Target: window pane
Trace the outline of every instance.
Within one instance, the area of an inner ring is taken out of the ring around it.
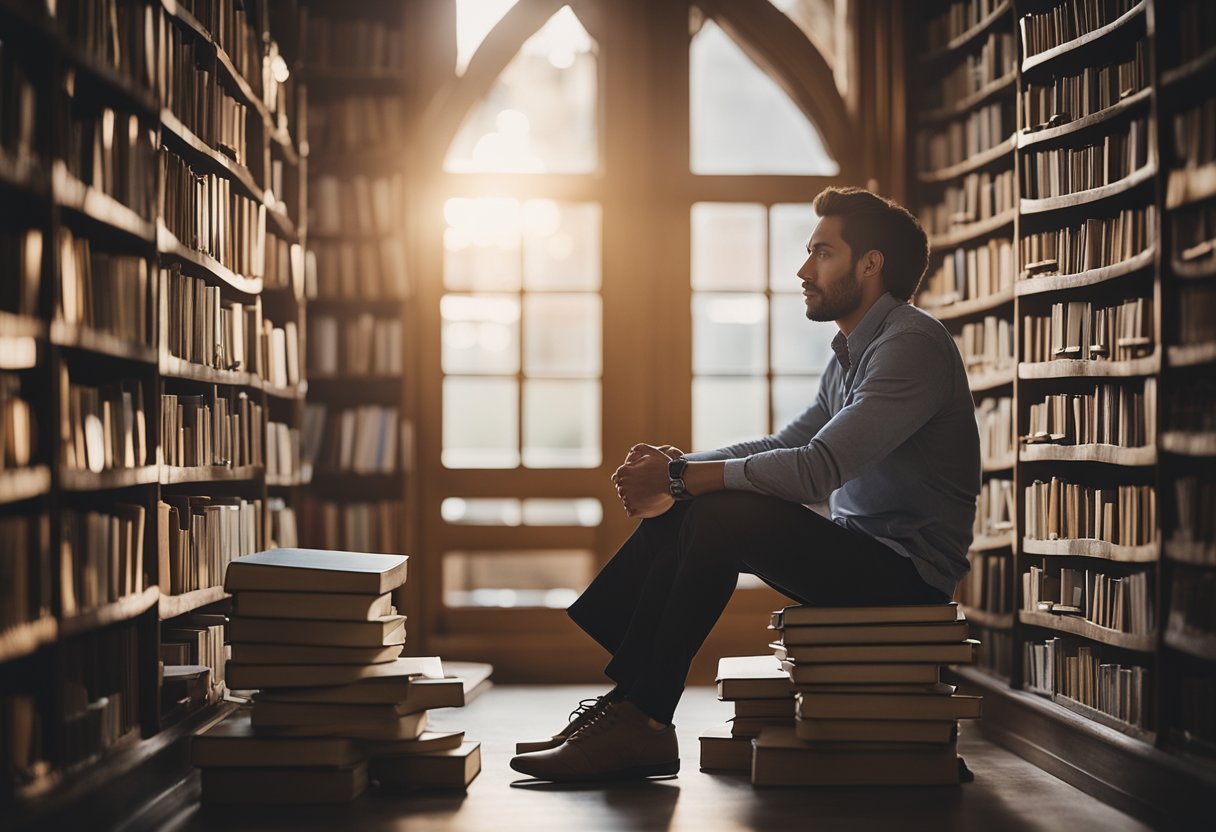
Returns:
[[[738,441],[757,438],[767,434],[768,411],[765,379],[726,379],[709,377],[693,379],[693,446],[695,450],[712,449]]]
[[[452,172],[549,172],[578,173],[593,172],[598,166],[598,87],[595,44],[568,5],[559,10],[524,46],[502,73],[481,104],[470,113],[448,151],[443,167]]]
[[[767,301],[763,294],[725,294],[695,293],[693,300],[693,361],[695,373],[765,373],[767,364],[766,326],[767,322]]]
[[[524,383],[524,466],[535,468],[591,468],[601,463],[600,382],[596,381],[571,381],[529,380]]]
[[[769,276],[771,290],[778,292],[801,292],[801,281],[796,274],[807,258],[806,245],[817,221],[813,208],[810,204],[782,204],[772,206],[770,213],[770,235]]]
[[[706,20],[693,40],[690,52],[691,170],[699,174],[786,174],[837,175],[839,168],[826,151],[818,131],[781,88],[762,70],[711,20]]]
[[[772,302],[773,373],[801,373],[818,374],[823,371],[827,362],[832,355],[830,343],[840,330],[834,322],[821,322],[811,321],[806,318],[804,300],[801,295],[773,295]]]
[[[518,372],[519,360],[519,301],[517,297],[481,295],[445,295],[441,300],[442,334],[442,366],[445,373],[498,374],[514,374]]]
[[[594,562],[592,552],[584,550],[525,550],[492,552],[446,552],[443,556],[444,604],[449,607],[544,607],[564,609],[574,601],[591,580]]]
[[[525,525],[536,526],[564,526],[597,527],[603,520],[603,507],[601,502],[596,498],[554,499],[531,498],[523,501],[523,515]]]
[[[473,55],[492,29],[515,4],[518,0],[456,0],[456,37],[457,41],[456,74],[463,75]]]
[[[698,203],[693,205],[691,217],[692,243],[691,262],[693,287],[697,289],[722,290],[758,290],[764,287],[765,222],[765,209],[762,205],[731,203]]]
[[[521,501],[517,499],[479,498],[467,498],[450,497],[443,500],[441,506],[441,516],[446,523],[459,525],[518,526],[522,523]]]
[[[443,381],[443,439],[442,462],[447,468],[510,468],[519,466],[518,433],[518,387],[515,379],[496,379],[448,377]]]
[[[551,200],[528,200],[523,206],[524,257],[524,286],[531,290],[598,290],[601,283],[601,206],[596,203],[562,203]]]
[[[813,403],[818,392],[819,376],[785,376],[774,378],[772,395],[773,401],[773,426],[774,432],[786,426]]]
[[[524,324],[525,340],[524,371],[528,376],[598,377],[601,366],[601,298],[593,294],[527,295],[524,301]]]
[[[445,203],[444,214],[447,226],[444,235],[444,285],[451,290],[515,291],[519,289],[521,265],[520,241],[522,217],[518,200],[510,198],[485,197],[481,198],[452,198]]]

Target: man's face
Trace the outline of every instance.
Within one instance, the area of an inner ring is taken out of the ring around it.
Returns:
[[[820,219],[807,245],[808,258],[797,274],[802,282],[807,318],[814,321],[835,321],[846,317],[857,308],[862,299],[862,288],[853,263],[853,253],[841,236],[842,220],[839,216],[829,216]]]

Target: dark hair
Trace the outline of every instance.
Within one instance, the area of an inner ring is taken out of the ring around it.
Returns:
[[[917,218],[906,209],[893,201],[857,187],[838,188],[829,186],[814,198],[814,209],[819,217],[840,216],[842,220],[842,237],[852,250],[854,265],[864,253],[877,249],[884,257],[882,276],[886,290],[896,298],[905,301],[912,297],[921,281],[928,263],[929,247],[927,235]]]

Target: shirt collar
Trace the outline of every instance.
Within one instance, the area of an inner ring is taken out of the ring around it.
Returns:
[[[880,326],[892,310],[904,304],[889,293],[883,293],[872,305],[850,335],[846,337],[842,331],[838,332],[832,342],[831,346],[843,369],[847,372],[851,369],[852,357],[861,355],[876,335]]]

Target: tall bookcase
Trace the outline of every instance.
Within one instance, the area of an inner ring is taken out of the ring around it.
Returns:
[[[17,825],[70,818],[69,802],[91,791],[106,791],[111,807],[150,796],[150,780],[129,777],[201,722],[216,716],[223,687],[223,566],[233,555],[295,541],[294,502],[305,379],[300,335],[305,327],[303,221],[306,193],[290,68],[275,38],[295,4],[286,0],[3,0],[0,4],[0,394],[0,767],[0,802]]]
[[[408,418],[411,390],[406,375],[413,332],[405,249],[406,143],[408,84],[404,4],[383,0],[363,3],[356,9],[307,0],[301,8],[300,35],[309,55],[302,72],[310,134],[308,188],[312,198],[308,263],[310,383],[304,437],[307,494],[301,532],[305,544],[316,547],[391,552],[408,552],[412,434]]]
[[[1211,601],[1215,599],[1212,464],[1216,451],[1216,400],[1212,392],[1216,215],[1216,108],[1210,86],[1216,74],[1216,15],[1208,4],[1121,0],[967,0],[938,6],[920,31],[910,31],[909,87],[925,97],[917,108],[914,200],[932,236],[934,257],[919,302],[957,335],[968,364],[983,436],[997,430],[1009,455],[986,467],[971,566],[958,597],[982,642],[980,672],[959,670],[962,678],[997,696],[986,720],[1000,738],[1034,759],[1074,758],[1078,742],[1094,751],[1057,773],[1149,817],[1185,817],[1199,806],[1197,788],[1216,784],[1216,656]],[[952,204],[950,188],[977,171],[1011,173],[1009,194],[995,184],[977,213],[967,191]],[[1010,274],[993,279],[981,260],[955,253],[980,241],[1010,248]],[[984,52],[993,42],[1010,44],[997,80]],[[995,478],[1008,479],[1010,491],[1000,507],[988,488]],[[995,520],[1009,528],[999,539],[990,535]]]

